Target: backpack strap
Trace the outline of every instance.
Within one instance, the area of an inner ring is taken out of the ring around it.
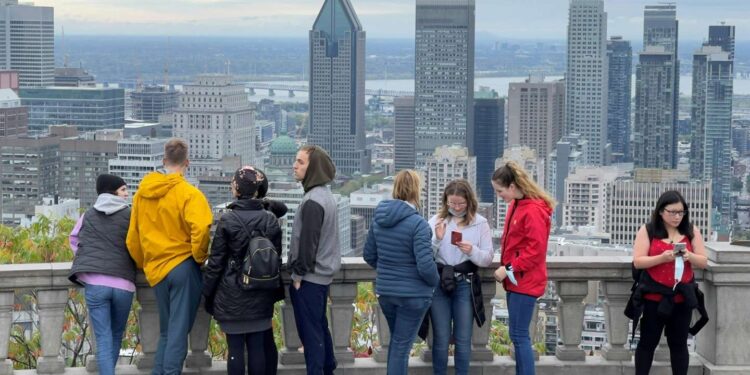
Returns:
[[[240,225],[245,233],[248,237],[248,240],[252,240],[255,237],[259,235],[265,237],[264,231],[255,229],[252,232],[248,231],[247,226],[239,215],[233,210],[229,212],[239,221]]]

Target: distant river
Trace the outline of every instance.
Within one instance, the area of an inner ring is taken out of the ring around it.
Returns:
[[[475,79],[475,89],[478,91],[481,86],[488,87],[498,92],[500,96],[507,96],[509,83],[514,82],[522,82],[528,77],[481,77]],[[414,91],[414,79],[398,79],[396,80],[366,80],[366,87],[369,89],[377,89],[405,91]],[[735,79],[734,84],[734,95],[750,95],[750,79]],[[680,94],[686,96],[690,96],[692,92],[692,76],[686,75],[680,76]],[[294,101],[298,102],[307,100],[307,93],[295,93],[295,98],[287,98],[287,92],[276,92],[276,99],[280,101]],[[257,100],[268,97],[265,91],[259,90],[252,100]],[[267,82],[270,83],[279,83],[295,85],[303,84],[307,84],[307,81],[293,81],[289,82]],[[545,78],[546,81],[558,80],[563,76],[550,76]],[[632,90],[634,96],[635,94],[635,76],[633,76],[632,83]]]

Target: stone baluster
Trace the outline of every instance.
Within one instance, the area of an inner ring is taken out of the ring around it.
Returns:
[[[354,358],[353,353],[350,348],[351,335],[352,329],[354,310],[354,301],[357,295],[357,283],[334,283],[330,285],[330,295],[331,303],[329,307],[330,315],[330,327],[333,340],[334,354],[339,363],[354,363]]]
[[[373,309],[375,313],[375,322],[378,336],[379,346],[373,349],[373,357],[376,362],[387,363],[387,358],[390,339],[390,332],[387,320],[378,302],[374,302]]]
[[[39,290],[37,293],[37,302],[41,335],[41,343],[42,355],[37,360],[37,374],[61,374],[65,372],[65,360],[60,356],[61,340],[63,329],[65,309],[69,298],[69,293],[68,289],[55,289],[53,290]]]
[[[13,371],[13,366],[12,361],[8,357],[8,350],[12,325],[12,314],[14,303],[14,291],[4,291],[0,293],[0,375],[10,375]]]
[[[585,351],[579,348],[583,326],[584,310],[585,306],[583,302],[584,298],[588,295],[588,282],[583,281],[557,281],[557,291],[560,298],[559,313],[559,322],[563,344],[556,347],[556,357],[561,360],[566,361],[584,361],[586,356]]]
[[[608,342],[602,349],[602,356],[606,359],[612,361],[630,361],[631,357],[630,350],[624,347],[627,342],[629,335],[629,320],[623,313],[631,292],[630,290],[632,283],[619,281],[604,281],[602,284],[602,289],[607,300],[606,305],[606,326]]]
[[[208,351],[208,340],[211,320],[211,316],[205,311],[202,297],[197,313],[196,318],[189,336],[189,343],[190,351],[187,356],[185,364],[186,368],[210,368],[212,364],[212,359]]]
[[[96,358],[97,345],[92,322],[91,321],[91,315],[87,313],[87,323],[90,328],[90,339],[89,341],[91,345],[90,349],[92,354],[86,356],[86,368],[87,372],[92,373],[99,373],[98,364]],[[81,294],[85,296],[85,290],[86,289],[82,288],[78,290]]]
[[[305,364],[304,355],[298,350],[302,345],[298,334],[293,307],[292,304],[289,293],[287,291],[285,300],[281,307],[282,323],[282,333],[284,344],[284,348],[280,351],[279,356],[280,363],[284,365],[296,365]]]
[[[494,357],[493,352],[489,349],[488,345],[492,319],[492,314],[493,310],[491,300],[495,295],[497,284],[495,281],[484,281],[482,284],[482,295],[486,316],[486,320],[483,326],[479,327],[475,324],[473,325],[472,340],[472,361],[492,361]]]
[[[142,352],[137,359],[136,363],[139,370],[152,369],[154,365],[156,352],[160,335],[159,316],[155,292],[145,281],[140,279],[144,276],[139,273],[139,281],[137,284],[136,296],[141,308],[138,317],[140,341]]]

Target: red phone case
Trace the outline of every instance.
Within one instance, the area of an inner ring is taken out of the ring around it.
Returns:
[[[456,245],[460,242],[462,241],[462,233],[457,231],[452,231],[451,236],[451,244]]]

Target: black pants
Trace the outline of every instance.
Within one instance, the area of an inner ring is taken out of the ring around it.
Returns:
[[[332,337],[328,325],[328,320],[326,315],[329,286],[303,281],[299,290],[295,289],[294,285],[290,285],[289,290],[299,336],[304,348],[304,354],[306,365],[306,374],[311,375],[332,375],[337,365],[333,350]]]
[[[640,324],[640,338],[635,355],[635,361],[636,375],[648,375],[652,365],[655,350],[658,345],[664,329],[670,353],[671,366],[673,375],[684,375],[688,374],[689,356],[687,342],[692,313],[692,309],[687,308],[684,303],[675,303],[671,317],[667,318],[659,317],[657,311],[659,302],[646,301]]]
[[[277,349],[274,341],[272,328],[265,331],[245,334],[226,334],[229,356],[227,364],[228,375],[274,375],[277,373],[278,355]],[[245,361],[245,351],[247,351],[248,364],[246,372]]]

